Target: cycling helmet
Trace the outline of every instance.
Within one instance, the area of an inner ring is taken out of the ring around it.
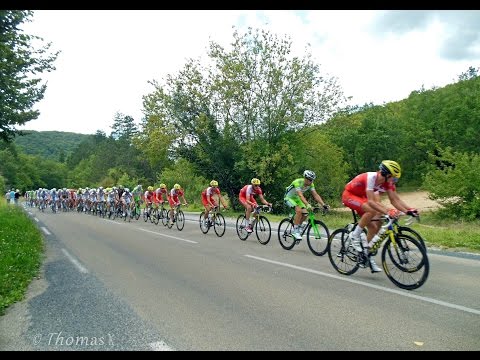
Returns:
[[[305,170],[303,174],[304,178],[305,178],[312,181],[315,180],[316,176],[316,175],[313,171],[309,170]]]
[[[126,188],[123,190],[127,193],[129,193],[130,192],[129,188]]]
[[[174,189],[178,190],[182,187],[178,184],[175,184],[174,187]]]
[[[253,185],[259,185],[261,184],[260,180],[256,178],[252,178],[251,183]]]
[[[166,184],[162,183],[161,183],[159,187],[162,189],[166,189],[167,188]]]
[[[137,187],[138,189],[142,189],[142,185],[140,184],[138,184]]]
[[[154,190],[153,186],[148,186],[148,191],[153,191]]]
[[[214,187],[218,186],[218,182],[216,180],[212,180],[210,183],[210,186]]]
[[[124,186],[123,185],[119,185],[118,188],[120,189],[124,189]]]
[[[101,186],[97,189],[100,191],[104,190],[103,189],[103,187]]]
[[[396,178],[400,178],[401,176],[401,169],[400,165],[396,162],[391,160],[385,160],[383,161],[382,161],[379,167],[379,169],[382,175],[386,176],[390,174],[394,177]]]

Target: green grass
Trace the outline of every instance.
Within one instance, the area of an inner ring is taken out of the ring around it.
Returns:
[[[38,273],[42,259],[43,249],[43,239],[41,233],[35,225],[19,207],[7,205],[5,200],[0,200],[0,315],[4,314],[7,307],[15,302],[23,299],[27,288],[31,281]]]

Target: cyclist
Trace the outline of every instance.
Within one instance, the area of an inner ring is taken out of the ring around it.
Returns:
[[[243,186],[239,193],[239,199],[240,203],[246,208],[245,217],[248,223],[247,227],[245,229],[248,233],[252,233],[253,231],[250,220],[251,213],[258,205],[255,199],[255,195],[259,195],[258,196],[263,204],[272,207],[272,204],[268,202],[264,198],[262,190],[260,187],[261,181],[257,178],[252,178],[251,183]]]
[[[350,233],[351,243],[355,250],[361,252],[362,249],[360,236],[366,226],[368,230],[367,237],[362,240],[364,249],[370,248],[380,238],[376,235],[381,225],[378,221],[371,221],[375,215],[387,214],[392,218],[397,218],[401,211],[413,216],[418,216],[418,210],[409,206],[401,200],[396,191],[396,184],[401,176],[401,167],[397,162],[390,160],[385,160],[381,162],[378,172],[366,172],[358,175],[346,184],[342,197],[343,204],[358,213],[360,217],[358,224],[354,230]],[[390,203],[395,208],[389,209],[381,203],[380,198],[382,193],[387,193]],[[370,264],[373,272],[378,272],[383,271],[378,267],[373,258],[370,257]]]
[[[147,191],[145,191],[144,196],[146,206],[145,209],[146,213],[147,211],[148,216],[150,216],[154,200],[156,199],[156,195],[154,198],[154,190],[153,186],[148,186]]]
[[[140,207],[143,193],[143,189],[141,184],[138,184],[133,188],[132,192],[134,199],[134,201],[135,205]]]
[[[165,197],[168,197],[168,192],[166,184],[162,183],[161,183],[157,189],[155,190],[156,198],[158,202],[158,203],[163,204],[165,200],[163,199],[163,195],[165,195]]]
[[[201,194],[202,202],[205,208],[204,221],[205,222],[207,221],[209,212],[212,208],[218,206],[212,195],[217,194],[224,208],[227,209],[228,207],[222,195],[218,186],[218,182],[215,180],[210,181],[210,186],[203,190]]]
[[[188,205],[186,200],[185,199],[184,195],[184,191],[178,183],[174,185],[174,186],[171,190],[168,196],[168,199],[171,210],[170,213],[170,226],[172,226],[174,221],[174,208],[179,205],[180,205],[179,197],[182,197],[184,206]]]
[[[284,197],[284,201],[287,206],[295,210],[294,224],[292,234],[295,239],[300,240],[302,239],[301,232],[301,225],[306,218],[308,214],[307,210],[310,210],[312,207],[303,194],[309,190],[313,197],[326,211],[330,208],[323,200],[321,196],[317,193],[313,182],[316,178],[316,173],[310,170],[305,170],[303,174],[303,178],[298,178],[292,181],[292,182],[286,189]]]

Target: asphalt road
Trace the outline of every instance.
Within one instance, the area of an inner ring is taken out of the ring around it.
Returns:
[[[106,220],[78,213],[43,214],[34,209],[27,209],[45,234],[47,254],[41,279],[33,281],[26,300],[13,306],[0,321],[0,349],[13,350],[36,349],[61,350],[258,350],[262,351],[291,350],[425,350],[434,351],[451,350],[480,351],[480,261],[476,258],[448,256],[429,251],[431,266],[429,279],[421,288],[411,291],[399,289],[382,273],[373,274],[363,268],[350,277],[341,275],[332,268],[327,256],[317,257],[312,254],[304,240],[291,251],[281,249],[275,232],[267,246],[260,245],[252,235],[245,241],[239,241],[233,226],[228,227],[224,236],[219,239],[212,230],[206,236],[200,232],[196,215],[191,215],[182,231],[139,221],[128,222]]]

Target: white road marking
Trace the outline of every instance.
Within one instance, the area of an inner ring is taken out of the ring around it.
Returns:
[[[47,235],[51,235],[51,234],[47,228],[45,227],[41,227],[42,231]]]
[[[139,228],[139,230],[151,233],[157,235],[171,238],[187,242],[197,244],[198,242],[181,238],[156,232],[145,229]]]
[[[36,217],[34,217],[34,220],[37,222],[39,222],[39,219]]]
[[[299,270],[323,276],[364,286],[407,297],[431,303],[442,306],[459,310],[478,315],[480,315],[480,310],[478,310],[447,302],[417,295],[410,292],[406,292],[401,290],[393,289],[353,279],[343,276],[330,274],[315,270],[303,267],[259,257],[247,254],[246,257],[258,260]]]
[[[81,273],[88,273],[88,270],[77,260],[74,257],[68,253],[66,249],[62,249],[62,251],[66,256],[77,268]]]
[[[154,351],[174,351],[174,349],[169,346],[163,341],[158,341],[160,342],[155,342],[149,343],[149,345],[152,349]]]

